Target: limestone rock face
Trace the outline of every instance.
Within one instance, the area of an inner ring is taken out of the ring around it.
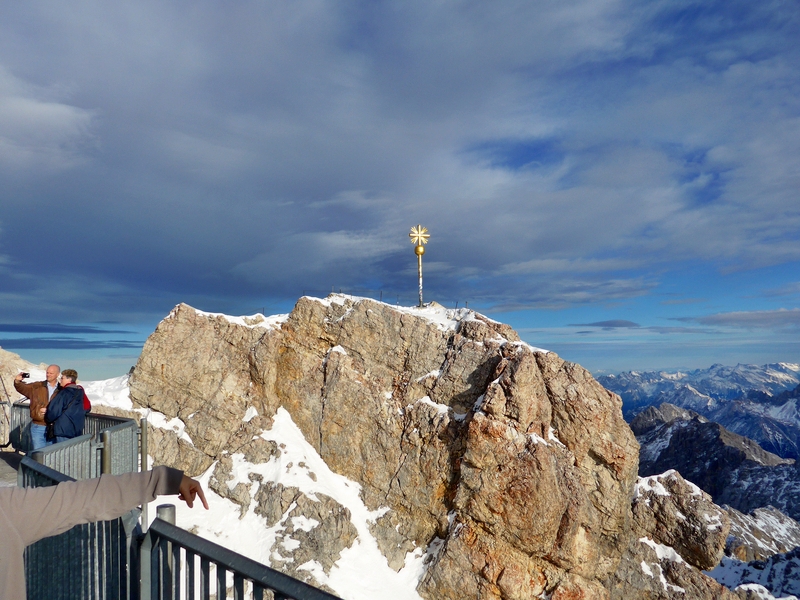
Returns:
[[[655,599],[690,598],[694,600],[731,599],[736,597],[726,588],[700,571],[716,567],[722,557],[731,524],[727,512],[713,503],[708,495],[673,471],[638,480],[632,505],[633,521],[627,546],[618,570],[606,583],[612,599],[649,598]]]
[[[252,463],[267,462],[280,449],[263,437],[281,406],[331,470],[358,483],[365,506],[379,515],[369,527],[389,565],[397,571],[413,548],[428,548],[431,558],[417,590],[423,598],[494,598],[609,599],[608,581],[615,575],[632,536],[631,499],[638,467],[638,444],[622,416],[620,399],[599,385],[585,369],[521,342],[513,329],[467,310],[403,309],[366,299],[332,296],[324,300],[301,298],[290,315],[280,318],[234,318],[202,313],[186,305],[178,305],[149,338],[129,383],[134,408],[147,407],[183,422],[187,439],[168,433],[155,445],[156,459],[197,474],[216,462],[211,488],[274,525],[301,518],[320,523],[306,532],[291,558],[281,550],[275,564],[288,568],[313,558],[327,570],[356,537],[346,510],[330,498],[312,497],[265,480],[235,480],[229,457],[240,454]],[[703,548],[695,549],[702,562]]]
[[[685,561],[702,570],[709,569],[718,564],[724,553],[726,542],[731,526],[730,519],[727,512],[713,503],[709,495],[685,480],[677,472],[669,471],[662,475],[643,479],[639,482],[633,504],[634,528],[656,542],[673,548]]]

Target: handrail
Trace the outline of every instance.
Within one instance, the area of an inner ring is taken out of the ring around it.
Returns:
[[[226,599],[227,573],[233,574],[234,598],[238,600],[244,597],[244,581],[250,581],[253,587],[253,598],[259,600],[264,597],[263,592],[268,590],[273,592],[275,600],[341,600],[335,596],[234,552],[215,543],[190,533],[157,517],[150,526],[142,548],[142,564],[150,558],[151,578],[151,598],[181,598],[180,549],[184,549],[186,570],[186,598],[195,598],[195,557],[200,557],[201,567],[200,579],[201,597],[208,598],[210,593],[210,568],[212,563],[216,568],[216,599]]]
[[[105,429],[113,428],[115,426],[126,424],[132,420],[128,418],[119,417],[93,412],[87,414],[85,420],[84,433],[90,433],[95,434]]]
[[[87,479],[97,477],[101,474],[95,454],[97,446],[93,434],[85,434],[65,441],[54,444],[29,452],[29,456],[37,462],[46,465],[75,479]]]
[[[9,435],[10,441],[15,450],[28,452],[32,450],[29,430],[31,422],[28,399],[14,402],[10,406],[10,428]],[[104,430],[112,429],[116,426],[123,426],[133,421],[131,419],[92,412],[86,415],[84,429],[84,434],[90,434],[95,435]],[[4,400],[1,404],[8,404]]]
[[[71,481],[75,481],[75,479],[56,470],[50,467],[33,460],[32,458],[26,456],[21,459],[18,471],[18,487],[40,487],[50,485],[56,485],[63,482]]]

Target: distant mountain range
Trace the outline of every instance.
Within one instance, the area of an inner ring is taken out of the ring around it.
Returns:
[[[760,592],[741,597],[766,600],[800,592],[800,507],[800,463],[767,452],[752,440],[737,434],[691,410],[664,403],[658,407],[650,406],[640,413],[629,423],[640,445],[639,475],[644,478],[673,469],[711,495],[714,501],[726,510],[731,520],[731,529],[726,542],[726,558],[707,574],[732,590],[743,584],[764,586]]]
[[[664,403],[659,407],[649,407],[634,418],[631,427],[640,444],[639,475],[643,477],[658,474],[670,469],[678,470],[683,477],[710,494],[717,504],[725,504],[746,513],[760,507],[773,506],[796,520],[800,518],[800,473],[794,460],[782,458],[765,450],[752,440],[729,431],[719,424],[707,420],[699,414]]]
[[[733,524],[726,542],[726,557],[708,575],[732,589],[743,584],[749,591],[739,588],[749,598],[772,599],[800,592],[800,497],[800,412],[800,364],[776,363],[761,366],[741,365],[730,367],[715,365],[707,369],[681,373],[655,372],[630,372],[597,378],[606,388],[619,394],[623,400],[623,410],[640,444],[639,474],[644,477],[675,469],[685,478],[709,493],[717,504],[724,505]]]
[[[662,371],[641,372],[631,371],[617,375],[599,376],[598,381],[608,389],[620,395],[623,401],[623,412],[628,421],[649,407],[667,403],[696,412],[738,434],[755,440],[766,450],[785,458],[799,458],[800,454],[800,363],[773,363],[765,365],[738,365],[731,367],[716,364],[707,369],[673,373]]]

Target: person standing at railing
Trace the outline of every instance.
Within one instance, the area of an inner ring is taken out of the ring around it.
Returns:
[[[77,384],[77,372],[72,369],[65,369],[61,374],[60,383],[61,389],[50,401],[44,414],[44,420],[49,428],[47,439],[53,443],[63,442],[83,434],[86,413],[85,404],[85,390]]]
[[[64,482],[54,486],[30,488],[9,487],[0,489],[0,599],[25,599],[25,572],[23,554],[25,547],[41,539],[62,533],[79,524],[115,519],[142,504],[153,501],[159,495],[178,495],[191,508],[197,496],[207,510],[208,506],[200,482],[188,477],[178,470],[162,466],[146,472],[117,475],[104,475],[97,479]]]
[[[32,449],[36,450],[47,445],[46,434],[46,424],[44,418],[45,411],[51,399],[60,390],[59,381],[60,366],[56,365],[49,365],[45,371],[46,380],[28,383],[23,383],[24,373],[18,374],[14,380],[14,386],[17,391],[30,400],[31,429]]]

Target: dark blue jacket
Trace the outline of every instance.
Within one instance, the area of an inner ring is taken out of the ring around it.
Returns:
[[[50,401],[45,416],[45,423],[53,423],[53,434],[58,437],[74,438],[83,435],[85,415],[83,403],[84,391],[82,387],[72,384],[61,389]]]

